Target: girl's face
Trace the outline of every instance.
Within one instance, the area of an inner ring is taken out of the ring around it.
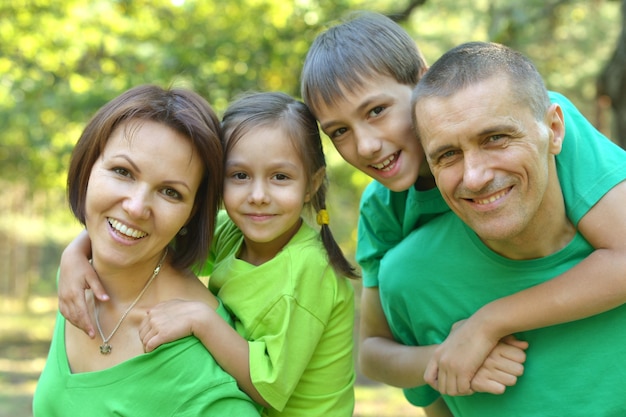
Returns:
[[[94,261],[104,261],[100,266],[125,267],[138,266],[149,260],[156,263],[164,248],[189,219],[193,210],[195,198],[202,177],[203,167],[188,139],[163,124],[147,120],[132,120],[121,125],[113,132],[100,156],[92,167],[86,195],[86,224],[92,243]]]
[[[274,257],[299,229],[303,207],[310,199],[307,176],[300,158],[292,142],[280,128],[263,127],[243,135],[226,156],[224,203],[229,216],[242,231],[245,239],[245,247],[240,258],[257,265]]]

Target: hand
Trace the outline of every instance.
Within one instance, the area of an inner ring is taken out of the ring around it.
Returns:
[[[523,364],[526,358],[524,350],[529,346],[526,342],[520,341],[511,336],[498,340],[492,341],[492,337],[473,327],[471,320],[456,322],[449,336],[436,350],[427,367],[424,377],[427,383],[442,394],[453,395],[469,395],[477,391],[501,394],[507,386],[515,385],[517,379],[523,372]]]
[[[524,371],[523,363],[527,360],[525,351],[528,347],[528,343],[517,339],[511,335],[502,339],[489,355],[482,366],[471,381],[471,389],[475,392],[486,392],[494,394],[501,394],[505,392],[506,387],[515,385],[518,377],[522,375]]]
[[[210,319],[210,315],[213,311],[207,304],[200,302],[175,299],[160,303],[148,311],[139,328],[139,336],[144,346],[145,352],[151,352],[159,346],[166,343],[194,334],[194,321],[208,325]]]
[[[471,320],[463,320],[454,324],[450,333],[446,339],[435,351],[427,366],[424,376],[426,382],[441,393],[455,396],[472,394],[471,381],[490,353],[498,343],[498,339],[493,340],[473,327]]]
[[[98,300],[105,302],[110,300],[95,271],[90,264],[84,247],[85,239],[89,242],[87,234],[83,232],[64,250],[60,261],[58,286],[59,308],[62,315],[72,324],[82,330],[91,338],[95,338],[95,328],[90,318],[87,307],[85,290],[90,289]]]

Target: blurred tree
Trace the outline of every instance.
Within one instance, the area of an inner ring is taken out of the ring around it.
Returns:
[[[375,10],[395,18],[415,38],[429,61],[433,61],[445,50],[467,40],[493,40],[509,44],[530,56],[537,63],[550,88],[563,92],[588,115],[595,93],[595,81],[619,32],[618,2],[606,0],[475,0],[469,3],[452,0],[263,0],[198,1],[194,0],[14,0],[0,2],[0,177],[4,198],[0,200],[0,233],[8,237],[0,239],[0,279],[15,280],[29,271],[27,275],[54,277],[55,263],[44,272],[32,269],[29,259],[55,259],[55,255],[25,256],[27,248],[47,242],[66,242],[76,229],[64,202],[65,174],[70,152],[85,123],[98,107],[131,86],[146,83],[183,86],[199,91],[221,114],[230,99],[245,90],[279,90],[299,96],[299,73],[308,47],[320,29],[353,9]],[[330,212],[338,226],[337,237],[349,254],[354,249],[358,199],[369,179],[342,162],[329,144],[327,150],[332,184]],[[21,286],[0,284],[0,291]]]
[[[608,96],[613,110],[614,132],[613,137],[617,143],[626,149],[626,0],[621,0],[621,21],[622,29],[616,45],[614,53],[598,78],[598,95],[600,99],[604,96]]]

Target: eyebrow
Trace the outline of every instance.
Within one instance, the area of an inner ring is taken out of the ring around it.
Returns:
[[[140,173],[142,172],[140,168],[126,155],[122,154],[117,154],[112,156],[117,157],[118,157],[126,160],[133,168],[136,172]],[[169,185],[179,185],[184,186],[187,190],[191,191],[191,189],[187,183],[183,181],[173,180],[166,180],[162,183]]]
[[[475,138],[479,138],[491,135],[497,133],[502,132],[506,132],[511,133],[519,131],[518,127],[512,124],[498,124],[500,125],[490,126],[472,135]],[[430,159],[434,159],[436,156],[446,152],[447,151],[458,147],[448,144],[444,144],[437,148],[431,152],[428,152],[427,157]]]

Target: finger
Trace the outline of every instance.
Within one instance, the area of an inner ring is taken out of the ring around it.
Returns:
[[[513,346],[507,345],[503,345],[498,351],[498,356],[499,356],[506,360],[516,362],[520,364],[524,363],[527,357],[525,351]]]
[[[93,274],[85,274],[85,279],[89,288],[91,289],[94,295],[98,300],[103,301],[108,301],[109,297],[104,288],[98,276],[94,269]]]
[[[88,312],[88,309],[84,292],[77,294],[70,298],[70,301],[68,302],[59,298],[59,308],[62,314],[70,323],[84,332],[92,339],[95,337],[95,330]]]
[[[524,371],[524,365],[518,361],[512,360],[502,357],[497,359],[489,357],[485,362],[484,367],[484,371],[500,372],[515,376],[521,376]]]
[[[507,386],[497,381],[483,378],[480,374],[476,374],[478,375],[472,380],[472,389],[476,392],[488,393],[492,394],[497,395],[503,394],[506,390]]]
[[[510,335],[500,340],[505,344],[510,345],[516,347],[520,349],[525,350],[528,348],[529,344],[527,341],[520,340],[515,337],[516,336]]]
[[[438,369],[436,361],[432,360],[428,362],[428,364],[424,374],[424,379],[426,383],[430,385],[435,389],[437,389],[437,379]]]

